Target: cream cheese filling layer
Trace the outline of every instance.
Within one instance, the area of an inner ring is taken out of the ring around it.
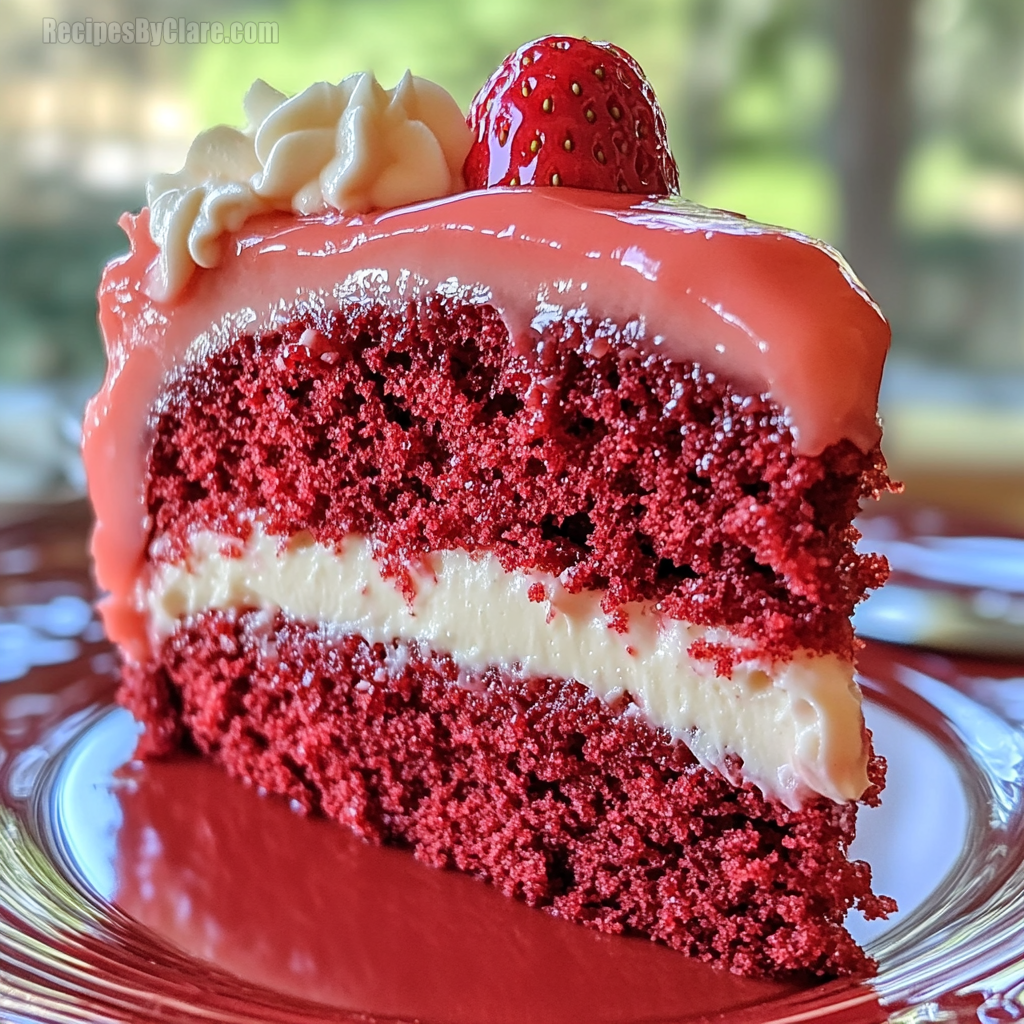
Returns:
[[[428,569],[416,578],[416,596],[411,602],[381,576],[368,539],[351,535],[338,550],[315,543],[307,534],[285,540],[256,528],[247,542],[207,532],[196,533],[187,562],[157,564],[140,583],[137,599],[157,643],[174,632],[183,620],[205,611],[251,608],[279,611],[301,621],[363,636],[368,642],[416,641],[452,657],[469,672],[497,665],[515,672],[577,680],[606,701],[628,693],[649,722],[684,742],[705,766],[719,769],[734,781],[751,780],[768,796],[796,809],[815,793],[839,802],[861,797],[868,784],[860,693],[849,662],[800,650],[791,660],[773,665],[754,659],[740,664],[729,679],[716,675],[711,664],[691,659],[687,649],[698,639],[743,645],[728,633],[668,618],[650,604],[627,605],[629,626],[625,634],[611,629],[598,592],[568,593],[553,575],[505,571],[493,554],[471,555],[461,550],[437,552],[428,559]],[[546,601],[530,601],[527,591],[538,582],[545,587]]]

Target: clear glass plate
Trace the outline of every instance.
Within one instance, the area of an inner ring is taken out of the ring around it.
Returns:
[[[881,966],[877,977],[804,987],[741,979],[640,940],[602,936],[517,905],[470,878],[425,868],[401,851],[369,847],[330,823],[296,817],[281,800],[263,798],[195,759],[133,764],[134,722],[112,704],[116,663],[94,619],[84,551],[87,513],[77,505],[0,532],[0,1018],[16,1022],[216,1022],[425,1021],[476,1024],[690,1021],[1002,1021],[1024,1019],[1024,665],[971,662],[879,644],[868,645],[861,660],[869,723],[891,768],[883,808],[863,813],[855,853],[873,863],[877,890],[897,897],[902,909],[890,922],[849,922]]]

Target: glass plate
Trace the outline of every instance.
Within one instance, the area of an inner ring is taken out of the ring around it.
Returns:
[[[878,977],[805,987],[736,978],[639,939],[605,937],[518,905],[468,877],[425,868],[403,852],[367,846],[330,823],[296,817],[281,800],[265,799],[195,759],[133,764],[134,722],[111,702],[117,666],[91,611],[92,592],[85,559],[86,509],[73,506],[0,531],[0,1018],[14,1022],[289,1022],[422,1020],[455,1024],[564,1024],[724,1020],[744,1022],[1003,1021],[1024,1019],[1024,665],[964,661],[872,643],[860,659],[870,724],[891,768],[883,808],[863,813],[855,853],[874,863],[876,890],[896,896],[902,909],[890,922],[850,923],[880,965]]]

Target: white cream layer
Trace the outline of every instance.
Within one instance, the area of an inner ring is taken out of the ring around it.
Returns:
[[[331,625],[341,633],[358,633],[370,642],[419,641],[473,672],[497,664],[521,673],[575,679],[606,701],[628,692],[649,721],[684,742],[703,764],[756,783],[765,794],[796,808],[814,792],[839,802],[860,797],[868,785],[860,694],[849,662],[799,651],[791,661],[773,666],[755,660],[740,665],[729,679],[717,676],[708,663],[691,659],[686,651],[696,639],[741,644],[724,630],[711,630],[668,618],[651,605],[628,605],[629,630],[622,634],[610,628],[596,592],[569,594],[554,576],[505,571],[494,555],[471,556],[463,551],[444,551],[430,557],[430,572],[417,576],[417,595],[411,604],[380,574],[367,538],[349,537],[340,551],[317,544],[307,534],[287,541],[256,530],[247,543],[207,532],[195,535],[188,565],[161,563],[140,586],[138,599],[157,641],[171,634],[182,620],[202,612],[253,607],[280,611],[303,622]],[[538,581],[546,587],[547,601],[531,603],[526,592]],[[742,757],[742,769],[737,772],[730,754]]]

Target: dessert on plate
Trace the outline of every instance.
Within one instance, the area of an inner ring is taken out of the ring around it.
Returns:
[[[875,405],[889,327],[839,255],[807,237],[681,200],[660,109],[634,60],[612,45],[554,36],[521,46],[482,88],[467,119],[441,87],[409,75],[388,92],[367,74],[286,97],[258,81],[245,99],[248,128],[204,131],[180,172],[151,181],[148,208],[122,219],[132,250],[106,267],[98,299],[110,370],[85,419],[85,456],[97,521],[92,545],[107,631],[124,656],[120,698],[143,725],[142,755],[194,748],[249,784],[340,822],[368,840],[406,846],[427,863],[467,872],[532,905],[610,933],[641,934],[743,974],[835,976],[874,969],[842,924],[849,908],[882,917],[895,905],[871,891],[869,866],[848,858],[858,806],[876,804],[885,774],[863,723],[849,614],[886,567],[853,549],[858,502],[888,488]]]

